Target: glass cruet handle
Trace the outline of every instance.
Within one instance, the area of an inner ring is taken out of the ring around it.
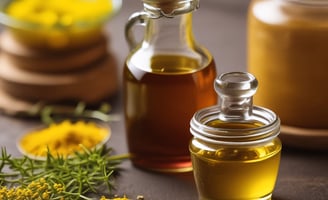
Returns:
[[[146,26],[147,22],[149,18],[149,14],[146,12],[135,12],[137,13],[133,13],[128,20],[128,21],[125,27],[125,37],[130,49],[131,50],[135,48],[138,44],[137,40],[135,39],[135,35],[133,29],[136,26]]]
[[[252,74],[245,72],[228,72],[230,73],[225,73],[217,77],[214,83],[215,92],[216,91],[220,98],[219,105],[221,111],[219,115],[219,119],[225,121],[235,121],[233,120],[239,121],[248,120],[251,115],[252,117],[253,100],[253,96],[256,92],[258,86],[258,82],[256,78]]]

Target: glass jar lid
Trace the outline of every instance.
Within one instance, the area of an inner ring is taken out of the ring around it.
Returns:
[[[253,106],[252,98],[256,91],[258,84],[257,79],[249,73],[243,72],[230,72],[218,76],[214,83],[214,87],[220,98],[219,104],[220,105],[202,109],[195,113],[190,123],[190,132],[196,137],[208,142],[219,144],[232,145],[253,145],[269,141],[278,136],[280,132],[280,119],[275,113],[268,109],[257,106]]]

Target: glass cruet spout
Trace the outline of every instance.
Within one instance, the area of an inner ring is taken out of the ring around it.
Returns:
[[[252,74],[245,72],[229,72],[218,76],[214,83],[214,87],[216,92],[219,96],[219,106],[221,111],[218,116],[220,120],[225,121],[245,121],[249,120],[252,115],[253,105],[253,96],[256,92],[258,86],[258,82],[256,78]]]
[[[156,16],[157,15],[161,15],[169,18],[177,15],[192,11],[199,8],[199,0],[143,0],[145,10],[151,13]]]

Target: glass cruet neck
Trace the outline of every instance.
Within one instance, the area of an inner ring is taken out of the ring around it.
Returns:
[[[145,12],[151,14],[153,18],[167,17],[169,18],[178,15],[186,13],[191,12],[199,8],[199,0],[143,0],[144,8]]]
[[[192,54],[192,52],[196,45],[194,39],[192,28],[192,16],[191,12],[186,14],[182,14],[168,20],[166,18],[152,19],[148,20],[146,28],[145,34],[143,42],[143,47],[147,48],[150,47],[154,52],[171,53],[184,52],[188,54],[188,52]],[[162,52],[167,51],[169,52]]]
[[[258,82],[256,78],[252,74],[244,72],[231,72],[229,73],[225,73],[217,77],[214,83],[214,87],[220,99],[219,104],[220,111],[218,118],[223,121],[245,121],[249,120],[252,115],[253,109],[253,96],[256,92],[258,86]]]
[[[195,47],[194,39],[192,29],[192,12],[199,7],[199,0],[143,0],[144,6],[144,11],[148,14],[149,18],[147,22],[145,36],[143,45],[147,46],[149,45],[157,48],[157,47],[162,49],[168,47],[171,49],[171,52],[184,50],[189,48],[194,49]]]

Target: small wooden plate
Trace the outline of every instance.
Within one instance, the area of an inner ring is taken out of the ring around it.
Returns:
[[[281,132],[280,137],[283,143],[287,146],[306,149],[319,150],[328,150],[328,130],[326,129],[309,129],[297,127],[282,125],[281,128]]]
[[[118,85],[118,78],[116,61],[114,56],[109,55],[99,62],[95,63],[84,69],[68,73],[57,74],[43,73],[39,73],[27,71],[17,68],[14,64],[7,60],[2,58],[0,60],[0,89],[9,95],[21,101],[39,102],[40,101],[48,102],[69,101],[81,101],[92,104],[109,97],[117,91]]]
[[[21,113],[25,113],[31,111],[33,108],[35,103],[19,99],[16,98],[11,96],[5,92],[1,89],[0,90],[0,109],[1,113],[6,115],[13,116],[19,115]]]
[[[42,49],[38,49],[32,48],[21,43],[15,40],[12,35],[8,31],[4,31],[1,35],[0,40],[0,47],[2,50],[2,57],[8,60],[16,66],[25,70],[46,73],[58,73],[67,72],[80,69],[85,67],[107,55],[108,49],[108,42],[105,36],[100,37],[95,43],[83,48],[67,51],[49,51]]]

